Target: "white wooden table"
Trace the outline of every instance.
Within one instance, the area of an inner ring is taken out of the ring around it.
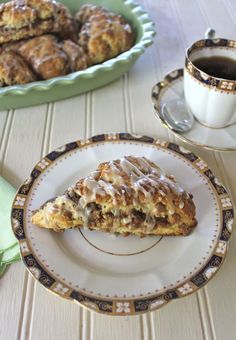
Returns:
[[[98,133],[127,131],[175,141],[175,138],[164,129],[154,116],[150,95],[152,86],[169,71],[183,66],[185,48],[194,41],[203,37],[205,30],[212,26],[220,37],[236,38],[236,0],[139,0],[156,23],[157,36],[154,43],[138,61],[128,74],[115,82],[97,90],[71,99],[29,108],[0,112],[0,173],[16,188],[28,176],[33,166],[40,158],[51,150],[67,142],[88,137]],[[190,340],[231,340],[236,339],[236,236],[234,231],[231,239],[229,252],[224,264],[214,279],[204,288],[197,293],[170,303],[165,307],[155,312],[135,317],[109,317],[90,312],[73,303],[53,295],[31,278],[22,263],[12,264],[0,282],[0,340],[15,340],[58,339],[68,340],[81,339],[85,340],[128,339],[136,340],[147,339],[167,340],[171,339]],[[204,150],[187,145],[187,147],[198,154],[206,161],[231,192],[233,198],[236,202],[236,153],[231,152],[221,153]]]

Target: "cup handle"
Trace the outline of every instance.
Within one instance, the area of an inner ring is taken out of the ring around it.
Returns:
[[[205,39],[214,39],[215,37],[216,31],[212,28],[208,28],[205,33]]]

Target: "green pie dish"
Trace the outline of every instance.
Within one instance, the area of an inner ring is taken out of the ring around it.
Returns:
[[[143,10],[141,6],[136,3],[132,0],[71,0],[62,0],[60,2],[66,5],[72,12],[76,12],[82,4],[91,4],[100,5],[117,13],[122,15],[129,21],[133,28],[136,36],[136,40],[134,46],[129,50],[112,59],[100,64],[92,66],[85,70],[71,73],[65,76],[56,77],[45,81],[38,81],[22,85],[9,86],[0,88],[0,110],[31,106],[48,102],[59,100],[77,95],[97,88],[111,82],[119,77],[130,69],[140,55],[144,52],[146,47],[152,44],[155,33],[154,24],[149,18],[147,13]],[[2,3],[7,1],[0,1]]]

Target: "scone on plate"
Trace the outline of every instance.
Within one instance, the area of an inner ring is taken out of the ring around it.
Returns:
[[[134,42],[134,35],[131,27],[127,21],[122,17],[106,10],[102,7],[91,5],[84,5],[76,14],[76,18],[80,28],[78,36],[78,42],[88,54],[91,65],[103,62],[114,57],[131,48]]]
[[[47,202],[32,215],[32,223],[41,227],[61,231],[71,228],[87,227],[92,230],[96,230],[125,235],[133,234],[141,237],[149,235],[188,235],[193,230],[197,223],[196,218],[196,210],[191,194],[189,194],[177,183],[174,177],[166,174],[154,163],[144,157],[125,156],[123,158],[112,161],[101,163],[96,170],[70,187],[64,194],[53,199]]]

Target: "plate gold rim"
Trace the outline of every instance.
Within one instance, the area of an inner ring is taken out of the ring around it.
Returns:
[[[37,257],[31,249],[26,237],[24,227],[24,218],[27,202],[27,196],[33,186],[34,182],[47,168],[39,170],[39,165],[42,160],[36,164],[31,174],[31,180],[28,179],[18,190],[13,202],[12,213],[12,228],[20,244],[21,254],[22,259],[28,270],[34,277],[38,281],[53,293],[70,300],[74,300],[84,306],[98,312],[110,315],[135,315],[155,310],[165,305],[170,301],[193,293],[206,284],[215,276],[222,264],[227,254],[228,244],[231,233],[226,224],[229,220],[233,220],[234,214],[232,202],[225,188],[222,186],[223,193],[219,194],[210,179],[205,175],[215,194],[218,201],[221,218],[220,229],[216,244],[210,253],[206,263],[193,273],[193,276],[186,280],[182,280],[180,284],[174,287],[161,294],[147,295],[142,297],[128,298],[107,298],[91,295],[90,293],[73,290],[57,278],[53,278],[51,273],[48,273],[46,268],[43,267]],[[53,151],[43,158],[43,160],[48,160],[50,165],[50,158],[53,154],[56,155],[55,161],[66,153],[78,148],[85,147],[91,144],[109,142],[121,142],[128,141],[137,143],[157,146],[166,149],[175,153],[187,160],[204,176],[204,172],[196,165],[197,161],[203,161],[191,152],[187,150],[183,154],[183,148],[174,143],[157,140],[146,136],[138,136],[125,133],[109,134],[95,136],[86,141],[78,141],[66,144],[65,146]],[[197,278],[200,272],[204,269],[204,272],[213,266],[209,263],[217,255],[217,260],[214,266],[215,270],[209,278],[205,277],[203,282],[198,285],[192,281]],[[225,253],[215,255],[217,247],[222,240],[225,246]],[[230,203],[230,208],[225,209],[220,205],[220,195]],[[189,286],[189,291],[181,295],[178,289],[187,285]],[[21,207],[16,202],[19,197],[24,199],[24,203]],[[193,162],[187,157],[188,155],[195,156]],[[226,233],[225,240],[221,239],[223,231]],[[228,220],[224,219],[224,212],[228,214]],[[25,195],[21,193],[25,191]],[[136,308],[138,304],[140,308]],[[211,171],[209,167],[206,168]],[[26,245],[26,252],[24,248]],[[33,180],[33,176],[36,176]]]

